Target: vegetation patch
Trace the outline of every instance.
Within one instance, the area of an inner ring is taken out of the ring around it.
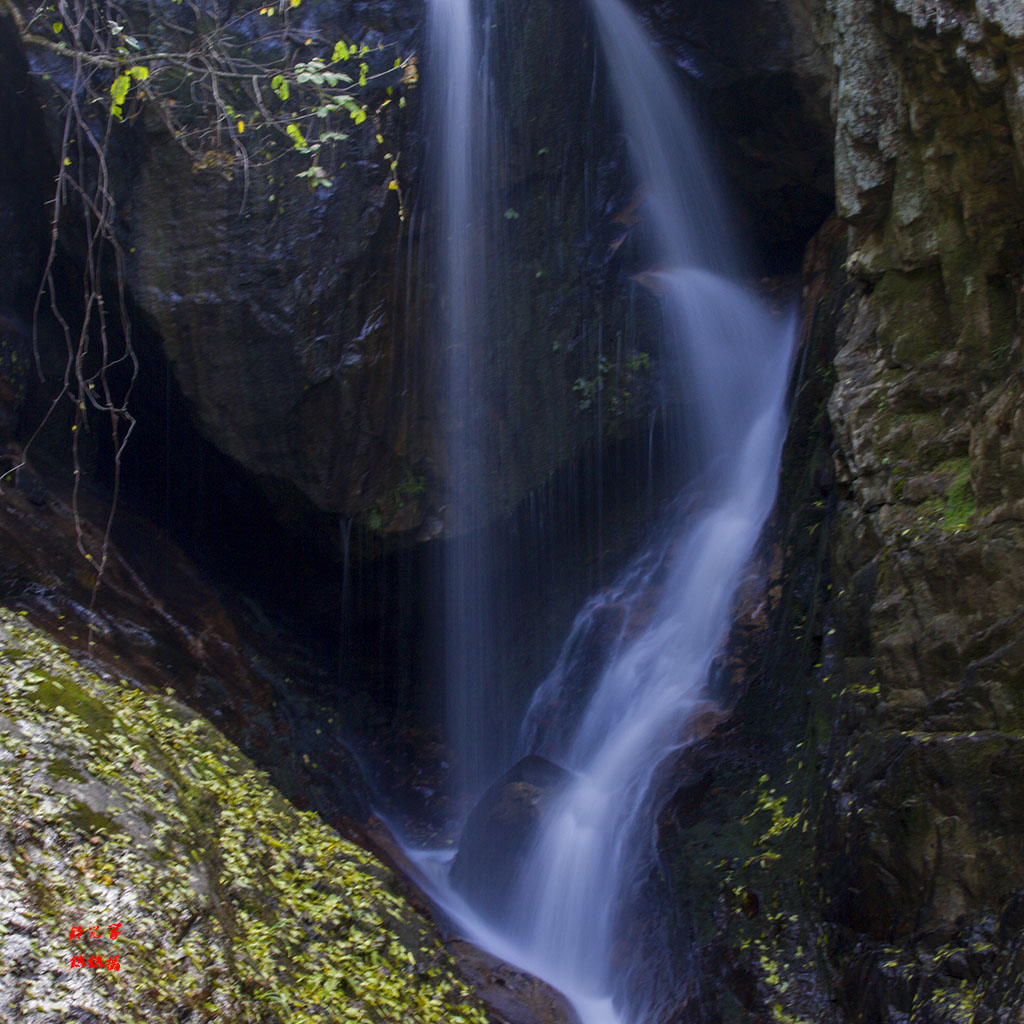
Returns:
[[[935,520],[946,532],[960,532],[968,528],[977,513],[977,506],[970,480],[970,467],[968,458],[947,460],[938,467],[938,471],[949,473],[952,478],[943,497],[930,498],[919,506],[920,515]]]
[[[6,969],[0,984],[0,1018],[32,1023],[92,1015],[111,1024],[228,1021],[293,1024],[346,1021],[483,1024],[487,1017],[428,924],[405,904],[388,869],[311,814],[298,812],[210,725],[167,697],[143,692],[123,681],[103,680],[85,670],[51,639],[10,612],[0,610],[0,763],[0,945]],[[77,955],[117,958],[118,969],[70,966]],[[85,928],[85,937],[71,938],[75,927]]]
[[[380,532],[390,523],[397,518],[410,506],[418,506],[420,498],[426,491],[426,479],[407,469],[401,481],[386,495],[371,506],[366,515],[366,522],[370,529]]]

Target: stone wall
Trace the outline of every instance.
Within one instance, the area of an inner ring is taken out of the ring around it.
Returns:
[[[806,11],[833,67],[836,205],[845,236],[844,262],[815,301],[836,350],[815,372],[834,381],[827,404],[833,471],[826,495],[805,510],[803,530],[831,535],[812,572],[791,525],[775,656],[752,664],[730,729],[690,754],[681,777],[688,781],[665,818],[666,847],[681,880],[698,869],[689,843],[717,870],[697,928],[707,957],[702,966],[730,988],[707,1009],[708,1020],[779,1019],[957,1022],[1022,1020],[1020,908],[1024,903],[1024,789],[1024,691],[1022,513],[1021,329],[1024,312],[1024,121],[1021,102],[1024,17],[1018,4],[831,0]],[[722,769],[716,800],[687,801],[702,763]],[[773,742],[756,765],[736,760],[758,742],[765,713],[772,715]],[[786,654],[794,633],[813,645],[814,664],[795,665]],[[787,474],[807,456],[807,446],[791,436]]]

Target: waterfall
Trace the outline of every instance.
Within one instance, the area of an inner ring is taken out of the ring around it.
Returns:
[[[571,1000],[584,1024],[622,1024],[648,1018],[626,970],[613,965],[613,948],[623,914],[628,912],[638,866],[651,856],[651,783],[660,764],[682,745],[686,721],[705,694],[709,669],[727,633],[735,593],[774,500],[785,424],[784,401],[793,344],[793,318],[778,317],[739,280],[744,270],[722,198],[674,76],[623,0],[590,0],[643,201],[644,240],[663,307],[665,365],[673,366],[690,415],[686,427],[688,495],[667,533],[640,555],[616,586],[590,600],[552,673],[539,689],[523,730],[529,744],[569,771],[568,781],[548,805],[517,878],[496,880],[510,894],[500,919],[487,918],[438,878],[435,895],[475,941],[551,982]],[[445,267],[451,351],[468,353],[477,321],[484,251],[476,225],[486,218],[472,205],[481,201],[473,161],[483,142],[470,136],[482,121],[473,106],[479,58],[474,49],[467,0],[433,0],[435,45],[446,61],[445,194],[448,254]],[[554,731],[541,724],[542,711],[579,672],[580,638],[610,601],[625,605],[655,591],[658,598],[641,629],[620,632],[589,686],[586,705]],[[465,655],[451,667],[453,690],[472,716],[485,690],[481,651],[475,648],[483,597],[471,582],[456,586],[448,614],[456,617]],[[452,463],[454,499],[465,505],[483,497],[473,490],[471,468]],[[457,547],[451,570],[479,580],[470,562],[485,564],[486,551]],[[462,356],[452,359],[448,386],[471,392]],[[472,419],[480,410],[472,407],[461,414]]]
[[[478,794],[499,767],[503,745],[500,717],[493,705],[495,656],[488,649],[494,618],[490,584],[491,556],[486,540],[487,458],[483,371],[489,327],[486,306],[490,205],[487,184],[490,174],[490,135],[487,70],[471,0],[430,0],[429,35],[432,63],[442,71],[432,84],[433,174],[437,207],[439,308],[437,320],[445,371],[444,422],[446,466],[448,486],[445,518],[451,538],[446,545],[444,565],[444,666],[446,698],[444,713],[446,740],[454,752],[453,795],[462,805]]]

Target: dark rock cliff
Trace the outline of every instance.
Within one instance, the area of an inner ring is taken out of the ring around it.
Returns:
[[[956,954],[975,965],[961,973],[980,1001],[977,1019],[1017,1019],[1024,1009],[1010,990],[1019,971],[1009,951],[1020,939],[1006,934],[990,949],[997,917],[1024,889],[1020,779],[1024,761],[1020,645],[1024,571],[1021,561],[1021,331],[1024,308],[1024,114],[1020,99],[1024,70],[1024,16],[1018,4],[834,4],[838,210],[850,225],[848,269],[859,291],[841,323],[836,383],[829,407],[837,438],[838,521],[834,553],[843,680],[852,693],[828,762],[832,793],[823,822],[830,838],[823,851],[829,916],[881,943],[956,943],[975,952]],[[925,999],[923,973],[911,972],[908,986]],[[865,975],[884,988],[884,972],[876,961]],[[879,998],[868,988],[852,1000]]]
[[[186,154],[152,110],[118,131],[114,171],[118,221],[141,353],[153,366],[164,361],[196,427],[258,487],[273,517],[335,553],[338,516],[386,534],[436,531],[445,504],[441,340],[432,321],[438,302],[431,266],[436,259],[427,97],[437,73],[424,49],[422,4],[410,2],[309,9],[305,28],[375,46],[382,41],[418,58],[419,85],[405,88],[406,106],[394,104],[375,118],[372,130],[354,130],[327,189],[310,189],[297,157],[246,169],[224,141],[210,142],[200,156]],[[487,363],[478,369],[491,423],[489,470],[492,514],[507,514],[585,450],[645,429],[652,375],[630,356],[651,343],[654,304],[626,284],[622,271],[642,270],[629,243],[631,191],[583,3],[510,3],[489,30],[502,172],[496,185],[508,215],[499,219],[494,293],[488,297],[495,327]],[[774,8],[766,15],[772,38],[739,61],[735,47],[706,57],[703,88],[724,122],[733,175],[743,183],[751,223],[776,225],[759,237],[765,262],[793,257],[831,204],[818,70],[811,68],[805,41]],[[702,47],[710,31],[698,18],[681,26],[653,4],[654,26],[678,36],[682,64],[689,32]],[[45,101],[61,72],[57,57],[38,57],[36,91]],[[389,189],[388,153],[396,153],[406,220],[400,220],[398,193]],[[23,89],[24,131],[34,130],[36,104]],[[38,166],[28,145],[5,157],[14,166],[20,155]],[[58,109],[47,100],[50,136],[56,138]],[[765,97],[758,111],[740,109],[750,94]]]
[[[0,18],[0,120],[8,136],[0,156],[0,281],[0,438],[4,443],[13,436],[31,376],[31,313],[46,255],[48,236],[46,202],[50,198],[48,182],[54,171],[54,163],[40,120],[26,115],[31,89],[27,63],[12,25],[8,18]]]
[[[297,156],[246,168],[219,134],[198,156],[184,152],[152,110],[118,132],[115,176],[118,222],[140,347],[151,350],[150,363],[165,362],[201,435],[257,483],[272,516],[337,553],[336,524],[340,516],[377,533],[435,533],[445,506],[441,337],[432,321],[439,301],[431,267],[438,257],[430,188],[431,162],[427,98],[437,74],[424,50],[421,3],[349,4],[337,11],[312,3],[304,29],[375,47],[380,40],[418,58],[419,84],[404,88],[405,105],[394,104],[351,137],[330,173],[332,187],[311,189]],[[589,445],[599,447],[646,422],[648,381],[626,367],[636,341],[628,288],[607,275],[626,229],[612,220],[632,198],[619,164],[622,144],[608,128],[603,96],[593,90],[594,58],[580,4],[546,2],[509,4],[492,41],[502,175],[496,185],[507,215],[498,219],[500,269],[493,274],[493,337],[479,374],[491,428],[490,513],[505,515]],[[582,403],[577,383],[613,384],[619,397],[630,387],[631,399],[601,413],[601,402]],[[37,60],[37,91],[46,99],[60,62],[50,54]],[[389,189],[388,154],[398,154],[399,192]],[[51,123],[59,111],[48,102]],[[399,193],[407,216],[400,220]]]
[[[832,341],[807,357],[829,384],[823,444],[835,467],[823,492],[779,529],[788,557],[775,629],[776,656],[750,660],[749,687],[726,730],[689,753],[682,771],[687,784],[666,811],[663,835],[681,887],[696,876],[705,884],[695,927],[707,957],[703,970],[722,989],[701,1011],[710,1020],[1018,1021],[1024,1018],[1019,917],[1024,875],[1021,857],[1022,747],[1020,400],[1024,247],[1021,95],[1024,19],[1016,3],[831,2],[813,9],[814,31],[832,60],[838,235],[826,276],[819,257],[808,265],[812,281],[828,282],[806,313]],[[798,438],[808,421],[795,418],[786,471],[816,462]],[[714,777],[716,798],[693,799],[703,771]],[[815,532],[828,541],[809,561],[800,535]],[[802,663],[788,655],[795,635],[811,646]],[[747,756],[761,742],[763,759]]]
[[[328,189],[310,189],[295,154],[246,171],[222,142],[190,157],[146,107],[115,133],[112,162],[131,313],[142,369],[133,400],[137,426],[125,455],[124,490],[198,555],[329,631],[346,615],[359,648],[386,649],[384,673],[417,687],[433,656],[417,653],[429,575],[438,557],[420,542],[444,530],[446,460],[441,403],[442,342],[433,320],[438,303],[427,96],[437,73],[424,49],[422,2],[350,3],[336,9],[309,3],[309,27],[375,46],[379,40],[418,57],[419,80],[367,130],[354,129]],[[521,2],[505,5],[489,30],[498,126],[501,206],[491,308],[496,330],[480,375],[490,427],[486,439],[490,505],[514,561],[531,568],[512,604],[555,609],[548,628],[527,627],[514,642],[531,677],[610,550],[619,551],[649,509],[667,398],[656,390],[657,368],[645,358],[657,335],[657,302],[629,276],[646,268],[632,236],[637,213],[620,129],[605,90],[585,3]],[[738,47],[724,47],[691,84],[709,110],[721,108],[721,140],[734,180],[744,184],[746,221],[774,227],[761,233],[759,261],[767,267],[789,262],[829,205],[829,147],[822,123],[819,72],[810,65],[802,31],[773,8],[766,15],[771,39],[739,61]],[[35,53],[35,81],[18,88],[16,121],[38,138],[4,157],[33,190],[36,264],[46,248],[46,197],[58,124],[51,86],[62,74],[58,57]],[[63,375],[63,340],[47,329],[49,382],[10,415],[25,440]],[[773,149],[754,119],[738,97],[771,94],[782,83],[774,120],[790,134]],[[684,66],[688,32],[708,41],[707,26],[665,18],[665,5],[651,5],[652,26],[671,39]],[[82,237],[66,223],[61,270],[70,297],[81,277]],[[57,415],[35,450],[65,461],[69,424]],[[110,471],[102,430],[95,430],[83,458],[101,477]],[[406,220],[388,183],[387,152],[396,152]],[[34,289],[30,281],[11,306],[26,331]],[[748,156],[768,161],[764,173],[749,174]],[[396,544],[411,554],[387,556]]]

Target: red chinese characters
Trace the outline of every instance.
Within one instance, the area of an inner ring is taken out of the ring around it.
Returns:
[[[118,957],[105,958],[101,956],[92,956],[88,958],[88,965],[85,956],[75,956],[71,958],[70,965],[71,968],[77,968],[106,969],[119,971],[121,969]]]
[[[70,960],[70,968],[103,969],[119,971],[121,967],[118,956],[108,957],[97,954],[87,957],[83,955],[73,955]],[[84,927],[75,925],[69,929],[69,939],[73,942],[79,942],[85,937],[86,931]],[[110,940],[116,940],[121,930],[122,924],[118,922],[110,926],[107,930]],[[102,929],[98,926],[89,926],[87,936],[91,939],[98,939],[102,937]]]
[[[76,925],[71,928],[69,932],[69,939],[72,941],[78,941],[84,937],[86,929],[81,926]],[[118,922],[111,925],[108,929],[108,934],[111,941],[116,939],[122,927],[122,923]],[[97,926],[90,926],[88,929],[89,937],[93,939],[97,939],[101,937],[102,931],[101,927]]]

